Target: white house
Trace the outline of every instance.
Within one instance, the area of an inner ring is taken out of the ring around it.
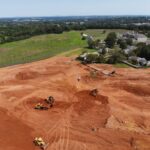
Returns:
[[[143,34],[141,34],[133,31],[131,32],[126,32],[122,34],[122,37],[123,39],[132,38],[133,42],[135,42],[140,43],[138,42],[147,43],[145,42],[149,39]]]
[[[128,54],[137,48],[136,46],[127,46],[126,50],[125,48],[124,50],[125,54]]]
[[[147,64],[147,60],[144,58],[134,56],[130,56],[132,57],[129,57],[129,60],[137,63],[136,64],[136,65],[141,66],[146,66]]]
[[[89,36],[87,34],[83,33],[82,36],[83,38],[87,38]]]
[[[137,42],[141,42],[145,43],[148,39],[144,34],[135,34],[135,40],[136,38]]]
[[[150,61],[147,62],[147,67],[150,67]]]
[[[150,45],[150,40],[147,40],[146,43],[146,45]]]
[[[147,64],[147,60],[144,58],[142,58],[138,57],[137,59],[138,65],[142,66],[146,66]]]

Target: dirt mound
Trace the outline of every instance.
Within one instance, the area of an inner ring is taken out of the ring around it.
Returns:
[[[118,83],[114,85],[113,86],[113,87],[121,89],[126,91],[130,93],[132,93],[139,96],[150,96],[150,93],[149,86],[145,85],[140,84],[142,85],[138,85],[127,83],[123,82],[125,83]]]
[[[108,97],[102,95],[98,95],[95,97],[91,95],[89,90],[84,90],[86,91],[81,91],[77,93],[76,92],[76,96],[78,100],[78,102],[77,102],[73,105],[74,107],[75,112],[79,115],[78,118],[79,120],[80,116],[82,118],[81,120],[87,123],[89,120],[90,117],[91,121],[93,120],[93,123],[98,124],[98,127],[104,127],[107,120],[110,114],[109,113],[110,109],[109,104]],[[98,120],[96,119],[99,118]]]
[[[31,141],[32,141],[33,137],[32,138],[31,133],[32,129],[23,123],[19,120],[13,117],[14,116],[9,116],[7,111],[1,108],[0,109],[0,119],[1,117],[0,124],[0,149],[10,150],[12,149],[19,150],[34,149],[34,147]]]
[[[3,96],[4,94],[6,98],[12,98],[10,97],[18,98],[18,99],[23,97],[27,95],[32,93],[31,89],[29,89],[31,88],[27,89],[24,87],[25,88],[21,87],[19,88],[21,89],[15,89],[15,85],[13,90],[13,88],[12,86],[10,90],[5,90],[2,92]]]
[[[102,75],[96,74],[98,75],[94,75],[88,74],[90,75],[86,75],[82,77],[84,83],[95,82],[100,81],[104,81],[108,78],[107,77]]]
[[[16,79],[21,80],[27,80],[37,78],[39,74],[38,72],[30,71],[23,71],[16,74]]]
[[[39,103],[41,104],[45,104],[45,103],[44,99],[37,97],[32,97],[26,100],[24,105],[25,105],[32,109]]]
[[[107,105],[108,103],[108,97],[102,95],[98,95],[95,97],[91,95],[90,94],[91,91],[87,90],[83,91],[79,91],[81,92],[76,93],[76,98],[77,96],[78,101],[74,107],[75,110],[77,110],[77,112],[82,112],[80,111],[84,112],[88,111],[90,109],[94,106],[95,106],[95,102],[97,101],[101,103],[102,104]]]
[[[135,94],[141,96],[150,96],[150,92],[149,87],[145,86],[136,85],[132,85],[128,84],[129,85],[123,85],[122,88],[127,91]]]
[[[145,130],[143,129],[144,127],[143,125],[139,125],[132,121],[133,122],[129,121],[125,121],[113,116],[112,114],[108,119],[106,124],[106,128],[118,129],[128,131],[132,131],[133,133],[133,131],[138,133],[142,133],[146,134]]]

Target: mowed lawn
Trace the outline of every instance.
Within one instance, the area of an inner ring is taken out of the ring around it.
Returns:
[[[69,32],[65,32],[62,34],[52,34],[37,36],[24,40],[9,43],[3,44],[0,45],[0,67],[24,63],[31,62],[39,60],[44,59],[61,54],[61,53],[70,52],[65,55],[66,56],[70,56],[75,54],[79,54],[81,52],[85,50],[87,50],[87,45],[86,41],[81,40],[80,31],[73,31]],[[110,31],[112,32],[113,30],[106,30],[106,33],[103,33],[103,30],[86,30],[85,33],[92,35],[96,38],[102,39],[106,39],[105,38]],[[114,30],[116,32],[122,32],[122,30]]]
[[[53,34],[37,36],[25,40],[8,43],[0,45],[0,67],[5,66],[17,64],[22,63],[30,62],[47,58],[51,57],[63,52],[78,48],[86,46],[86,42],[81,40],[80,34],[81,33],[72,31],[73,32],[66,32],[62,34]]]

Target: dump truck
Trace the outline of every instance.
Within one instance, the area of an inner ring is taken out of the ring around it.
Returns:
[[[47,145],[41,137],[36,137],[33,142],[36,146],[39,146],[42,150],[46,150],[49,144],[48,142]]]

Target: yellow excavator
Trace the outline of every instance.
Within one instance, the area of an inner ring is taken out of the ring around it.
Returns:
[[[39,146],[42,150],[46,150],[49,144],[48,142],[47,145],[41,137],[36,137],[33,142],[36,146]]]
[[[43,106],[43,104],[39,103],[36,105],[35,104],[35,109],[42,110],[48,110],[48,107]]]

